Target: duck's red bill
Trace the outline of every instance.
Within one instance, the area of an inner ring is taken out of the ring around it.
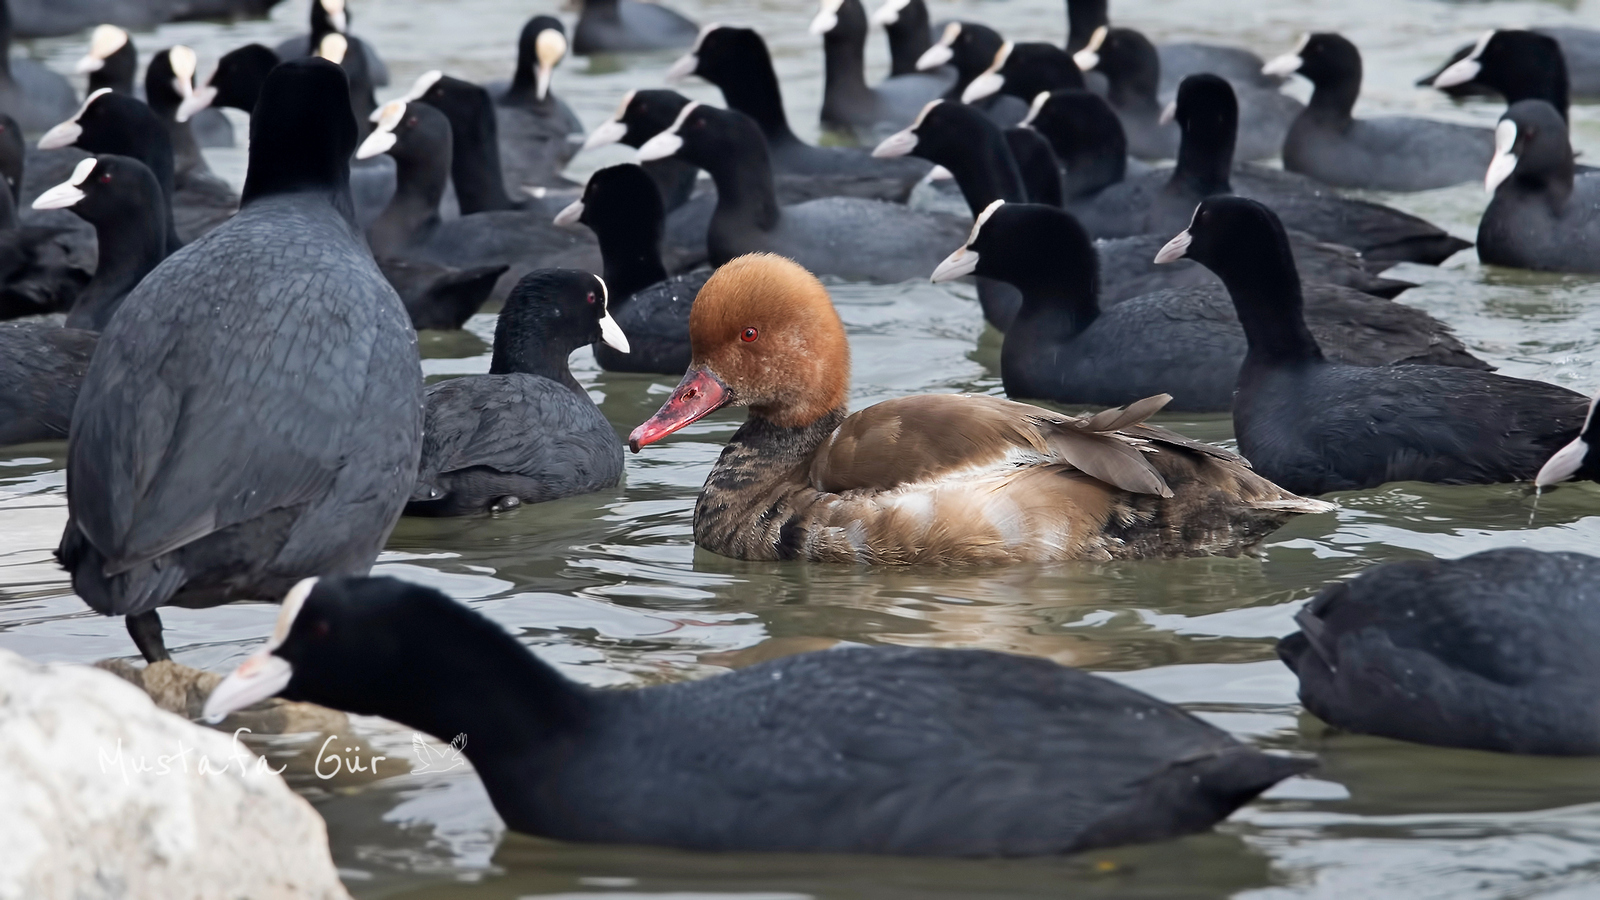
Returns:
[[[732,398],[725,384],[707,369],[691,367],[669,398],[653,417],[633,430],[629,438],[629,446],[637,454],[643,446],[653,443],[722,407]]]

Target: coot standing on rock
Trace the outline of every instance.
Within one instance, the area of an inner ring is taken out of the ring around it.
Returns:
[[[1260,474],[1300,494],[1369,489],[1394,480],[1450,484],[1489,484],[1532,480],[1548,458],[1580,433],[1590,398],[1554,385],[1461,368],[1432,366],[1358,367],[1328,361],[1304,322],[1301,286],[1281,223],[1267,207],[1244,197],[1212,197],[1199,204],[1190,226],[1160,251],[1158,262],[1189,256],[1214,271],[1228,287],[1249,346],[1240,375],[1232,413],[1240,450]]]
[[[127,616],[130,633],[147,661],[167,658],[157,608],[163,605],[204,607],[241,599],[273,599],[301,578],[318,574],[363,573],[372,566],[415,483],[422,428],[422,387],[415,333],[398,298],[379,273],[353,222],[347,162],[356,145],[344,76],[335,64],[310,58],[284,64],[269,76],[251,122],[250,160],[240,213],[213,233],[176,253],[142,281],[109,324],[92,361],[73,417],[67,457],[69,519],[57,554],[79,596],[101,614]]]
[[[303,582],[286,598],[271,640],[216,688],[204,709],[210,720],[274,695],[387,718],[445,739],[466,733],[465,751],[502,819],[514,830],[564,841],[661,845],[703,851],[828,852],[970,857],[1062,854],[1204,831],[1273,784],[1309,768],[1308,761],[1266,755],[1180,709],[1109,680],[1041,659],[970,650],[857,647],[800,654],[714,677],[640,689],[592,689],[565,679],[494,622],[429,588],[384,578]]]
[[[448,379],[427,388],[423,449],[417,481],[405,514],[420,516],[455,516],[508,511],[519,506],[597,491],[616,484],[623,472],[623,450],[617,433],[570,371],[567,358],[580,347],[600,342],[626,354],[630,344],[607,310],[609,292],[604,280],[584,271],[552,269],[532,272],[517,282],[498,318],[489,374]]]

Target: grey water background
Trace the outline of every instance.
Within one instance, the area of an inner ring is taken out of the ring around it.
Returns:
[[[613,490],[487,519],[401,521],[376,571],[436,586],[494,618],[569,676],[592,685],[636,685],[708,676],[761,659],[843,643],[982,648],[1037,655],[1097,671],[1176,703],[1260,746],[1319,757],[1319,772],[1285,783],[1205,836],[1062,859],[979,862],[694,854],[635,848],[570,846],[507,834],[470,770],[320,779],[312,768],[325,736],[276,737],[262,744],[327,819],[333,854],[354,894],[364,897],[848,898],[1061,896],[1163,898],[1574,898],[1600,895],[1600,761],[1503,757],[1334,733],[1298,709],[1293,678],[1272,653],[1298,606],[1322,584],[1392,560],[1457,556],[1501,545],[1594,552],[1600,545],[1600,486],[1566,486],[1535,500],[1524,486],[1448,487],[1405,484],[1338,496],[1338,512],[1300,519],[1271,537],[1259,558],[1023,566],[955,572],[733,562],[693,548],[690,516],[699,485],[740,414],[724,412],[629,460],[625,484]],[[1289,49],[1303,30],[1340,30],[1363,50],[1367,78],[1357,114],[1406,113],[1493,126],[1502,106],[1486,99],[1458,105],[1411,82],[1488,27],[1570,23],[1600,27],[1600,0],[1566,3],[1364,0],[1311,4],[1280,0],[1115,0],[1112,18],[1160,40],[1188,38],[1245,45],[1267,58]],[[1587,393],[1600,386],[1600,280],[1484,269],[1469,250],[1437,270],[1408,265],[1396,274],[1426,283],[1401,298],[1450,322],[1472,349],[1511,375],[1547,379]],[[0,645],[36,659],[82,662],[135,655],[121,622],[91,613],[50,558],[65,517],[64,444],[0,450]],[[917,392],[998,392],[998,336],[985,328],[970,287],[917,284],[832,286],[854,350],[853,406]],[[353,0],[354,31],[380,48],[396,77],[379,99],[401,95],[415,76],[432,67],[478,81],[509,77],[521,23],[557,0]],[[793,126],[814,138],[821,86],[821,41],[805,32],[813,4],[744,0],[672,0],[695,19],[758,27],[773,49]],[[270,633],[276,606],[243,604],[204,611],[164,610],[168,643],[181,663],[222,672],[236,665]],[[627,89],[657,86],[675,54],[565,60],[553,85],[591,128],[609,115]],[[304,28],[308,0],[287,0],[264,22],[175,25],[135,36],[143,57],[177,42],[195,47],[205,74],[220,54],[250,40],[271,44]],[[1066,28],[1061,0],[930,0],[932,17],[981,19],[1015,39],[1061,41]],[[657,409],[675,379],[602,373],[582,350],[573,367],[622,435]],[[464,334],[424,334],[424,369],[431,378],[487,371],[494,316],[481,314]],[[1378,196],[1470,238],[1487,199],[1477,184],[1416,195]],[[361,718],[337,743],[411,761],[411,732],[389,722]],[[86,46],[86,36],[33,42],[16,48],[67,72]],[[1201,438],[1232,441],[1227,416],[1169,415],[1162,421]],[[1575,145],[1600,155],[1600,105],[1574,106]],[[631,158],[615,146],[576,159],[576,174]],[[220,174],[242,181],[243,150],[210,154]],[[887,67],[881,32],[868,43],[873,78]],[[720,104],[715,89],[693,80],[682,91]]]

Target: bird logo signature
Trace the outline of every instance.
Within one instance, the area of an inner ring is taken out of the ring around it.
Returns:
[[[427,772],[446,772],[463,766],[466,762],[463,755],[468,736],[461,732],[446,747],[436,748],[428,743],[421,734],[413,734],[413,749],[418,762],[418,767],[412,770],[412,775]]]

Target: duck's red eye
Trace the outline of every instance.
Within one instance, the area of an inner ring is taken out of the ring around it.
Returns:
[[[596,302],[596,298],[595,294],[591,290],[587,295],[586,299],[589,304],[593,304]]]
[[[758,330],[754,327],[748,327],[741,333],[741,339],[745,342],[752,342],[756,340],[758,336]]]

